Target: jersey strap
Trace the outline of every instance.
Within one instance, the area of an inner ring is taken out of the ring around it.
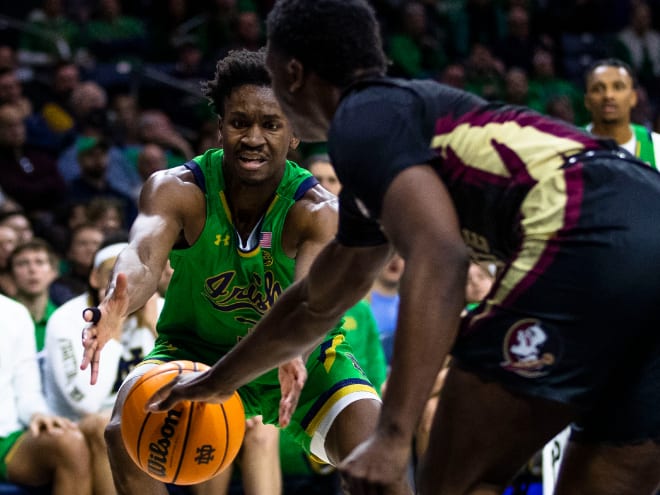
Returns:
[[[200,167],[198,163],[193,160],[191,160],[183,165],[183,166],[190,170],[193,174],[195,178],[197,184],[204,193],[206,193],[206,183],[204,174]]]
[[[297,201],[302,198],[307,191],[318,184],[319,184],[318,180],[314,176],[310,176],[301,182],[296,191],[294,195],[294,200]]]

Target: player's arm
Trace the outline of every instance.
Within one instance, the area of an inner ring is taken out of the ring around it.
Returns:
[[[91,383],[95,383],[97,375],[101,349],[109,339],[120,335],[123,322],[126,316],[143,307],[155,291],[170,251],[182,234],[192,244],[203,227],[205,204],[203,193],[192,181],[191,173],[181,167],[156,174],[145,183],[140,198],[140,211],[131,228],[129,245],[120,253],[114,266],[105,297],[99,305],[101,319],[85,331],[83,342],[85,353],[81,366],[82,370],[92,363]],[[88,310],[85,315],[87,322],[92,320]]]
[[[400,303],[391,368],[378,427],[371,439],[352,454],[342,467],[358,478],[377,468],[377,464],[384,462],[393,467],[392,479],[404,475],[397,469],[404,469],[416,427],[437,376],[456,337],[464,301],[464,290],[469,260],[466,247],[461,236],[457,218],[449,193],[433,169],[428,166],[413,166],[398,174],[388,188],[384,199],[381,221],[384,231],[398,252],[405,260],[405,269],[400,284]]]
[[[180,400],[188,399],[212,402],[222,402],[236,389],[278,365],[305,353],[320,343],[329,330],[338,322],[345,312],[366,294],[380,270],[391,254],[390,245],[381,243],[375,246],[363,247],[347,247],[334,240],[323,248],[310,267],[308,275],[288,288],[249,334],[206,373],[195,377],[181,376],[156,394],[151,402],[150,408],[154,410],[167,410]]]

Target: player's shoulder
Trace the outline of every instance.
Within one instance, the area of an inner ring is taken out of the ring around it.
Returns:
[[[317,184],[305,191],[305,193],[295,202],[290,211],[290,214],[312,217],[322,214],[327,214],[336,215],[338,210],[338,198],[319,184]]]

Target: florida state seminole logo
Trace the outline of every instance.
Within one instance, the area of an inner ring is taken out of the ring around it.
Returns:
[[[554,353],[550,352],[549,348],[555,347],[548,337],[547,333],[541,326],[539,321],[534,319],[525,319],[517,322],[507,331],[503,343],[503,352],[504,360],[500,365],[505,369],[524,377],[532,378],[546,375],[549,367],[556,361]]]

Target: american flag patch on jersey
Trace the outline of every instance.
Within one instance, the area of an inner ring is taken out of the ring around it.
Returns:
[[[271,249],[272,239],[272,232],[261,232],[261,235],[259,244],[261,248]]]

